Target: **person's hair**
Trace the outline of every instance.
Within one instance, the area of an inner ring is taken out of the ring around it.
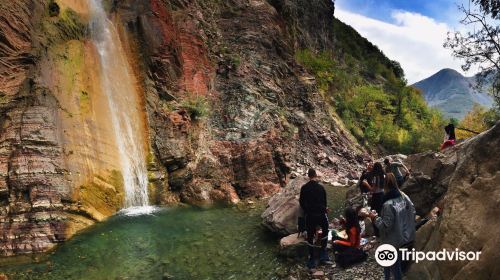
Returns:
[[[311,168],[307,171],[309,172],[307,173],[309,178],[312,178],[317,177],[317,174],[315,169]]]
[[[455,128],[453,124],[451,122],[448,126],[448,132],[450,141],[451,139],[455,140],[456,139],[455,134]]]
[[[388,165],[389,163],[390,165],[390,159],[389,158],[385,158],[384,160],[384,164]]]
[[[398,184],[396,179],[393,173],[387,173],[386,176],[385,183],[385,187],[388,190],[398,189]]]
[[[381,176],[385,175],[385,174],[382,164],[380,162],[376,162],[373,167],[373,172],[375,176]]]
[[[357,212],[354,208],[350,207],[346,207],[344,211],[345,219],[346,220],[345,227],[347,233],[349,233],[349,231],[352,227],[356,227],[359,235],[361,231],[360,227],[359,220]]]

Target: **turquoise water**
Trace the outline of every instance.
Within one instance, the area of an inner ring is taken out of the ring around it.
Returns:
[[[279,279],[287,275],[288,269],[291,265],[278,256],[278,237],[271,234],[260,225],[263,206],[257,206],[253,209],[240,207],[201,209],[197,208],[185,208],[163,209],[151,215],[133,217],[121,215],[114,216],[102,223],[98,223],[60,246],[52,253],[34,262],[0,267],[0,272],[6,273],[10,279],[165,279],[172,275],[174,279]],[[343,194],[330,195],[330,205],[339,210]]]

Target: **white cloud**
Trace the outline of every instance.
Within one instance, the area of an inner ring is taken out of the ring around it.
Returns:
[[[391,15],[394,23],[389,23],[374,19],[365,16],[340,9],[336,9],[335,16],[342,21],[350,25],[354,28],[364,37],[376,45],[391,59],[400,62],[404,70],[409,83],[413,83],[425,78],[444,68],[451,68],[463,73],[460,67],[462,61],[452,58],[450,50],[443,48],[443,44],[447,36],[447,31],[453,30],[445,23],[439,22],[429,17],[416,13],[398,10],[393,11]]]

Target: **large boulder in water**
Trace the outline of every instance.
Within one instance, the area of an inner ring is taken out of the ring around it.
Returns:
[[[479,261],[425,261],[413,265],[408,275],[410,279],[494,279],[500,272],[498,261],[500,254],[500,211],[500,159],[500,123],[497,123],[492,129],[444,151],[440,156],[442,162],[451,164],[453,168],[444,166],[436,169],[428,168],[427,174],[435,184],[442,184],[447,190],[439,203],[444,213],[434,222],[427,224],[418,231],[416,246],[418,250],[427,251],[438,251],[445,248],[453,251],[457,248],[463,251],[481,251]],[[414,156],[413,162],[420,165],[418,156]],[[420,162],[430,161],[423,156]]]
[[[297,232],[297,221],[301,211],[299,203],[300,190],[303,185],[308,182],[308,179],[304,177],[297,177],[289,182],[285,188],[280,192],[273,196],[269,201],[266,209],[261,216],[263,220],[262,224],[274,232],[284,235],[288,235]]]

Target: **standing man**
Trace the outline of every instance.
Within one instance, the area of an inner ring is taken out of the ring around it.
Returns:
[[[314,248],[312,245],[317,226],[321,227],[322,231],[321,249],[320,258],[320,263],[331,263],[327,251],[328,223],[327,212],[327,207],[326,192],[324,188],[317,180],[317,174],[315,170],[311,168],[308,171],[309,182],[302,186],[299,201],[300,205],[304,212],[306,221],[307,239],[309,246],[309,260],[307,266],[313,269],[316,265],[316,261],[314,257]]]

